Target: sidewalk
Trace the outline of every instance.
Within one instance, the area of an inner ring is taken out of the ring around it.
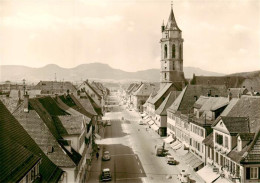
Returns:
[[[90,172],[88,178],[86,182],[89,183],[95,183],[100,182],[99,179],[99,177],[101,173],[102,154],[103,152],[103,145],[99,145],[100,147],[99,153],[99,157],[97,160],[95,153],[93,153],[91,164]],[[100,130],[99,134],[103,139],[104,137],[104,130]]]

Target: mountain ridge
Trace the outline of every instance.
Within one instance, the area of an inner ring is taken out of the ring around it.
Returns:
[[[160,70],[155,68],[151,69],[142,70],[134,72],[125,71],[123,70],[114,68],[107,64],[97,62],[95,63],[83,64],[70,68],[63,68],[58,65],[54,64],[49,64],[42,67],[36,68],[20,65],[0,65],[0,81],[2,82],[7,80],[14,81],[21,81],[24,77],[27,81],[31,81],[33,82],[43,80],[53,80],[56,74],[57,80],[61,80],[76,81],[87,79],[101,79],[124,80],[136,80],[155,81],[159,81],[160,75]],[[192,78],[193,74],[197,75],[218,76],[223,76],[224,74],[214,72],[206,71],[196,67],[184,67],[185,78]]]

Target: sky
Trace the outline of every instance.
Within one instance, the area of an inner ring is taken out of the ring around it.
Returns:
[[[170,14],[171,0],[0,0],[0,65],[23,65],[33,67],[42,67],[48,64],[55,64],[65,68],[71,68],[81,64],[97,62],[109,64],[111,67],[128,71],[135,71],[154,68],[160,68],[160,50],[161,26],[163,19],[166,23]],[[184,43],[183,53],[184,61],[184,66],[198,67],[205,70],[228,74],[230,73],[260,70],[260,0],[173,0],[173,9],[177,23],[182,32]]]

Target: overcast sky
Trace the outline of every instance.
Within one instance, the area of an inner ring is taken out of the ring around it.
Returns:
[[[0,64],[5,65],[22,65],[34,67],[41,67],[51,63],[67,68],[74,67],[80,64],[96,62],[106,63],[113,67],[127,71],[134,71],[153,68],[160,68],[160,46],[159,41],[161,37],[160,27],[163,20],[167,21],[170,13],[171,1],[165,0],[68,0],[0,0]],[[223,73],[229,73],[247,71],[260,70],[260,0],[173,0],[173,9],[177,23],[183,33],[184,43],[184,66],[198,67],[202,69]]]

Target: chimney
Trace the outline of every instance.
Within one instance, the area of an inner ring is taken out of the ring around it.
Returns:
[[[230,102],[232,98],[232,93],[230,92],[229,91],[228,98]]]
[[[28,114],[29,110],[29,96],[27,92],[26,92],[24,96],[24,112],[27,112]]]
[[[22,91],[18,90],[18,98],[20,102],[21,100],[21,92]]]
[[[208,97],[211,97],[211,90],[209,90],[208,93]]]

